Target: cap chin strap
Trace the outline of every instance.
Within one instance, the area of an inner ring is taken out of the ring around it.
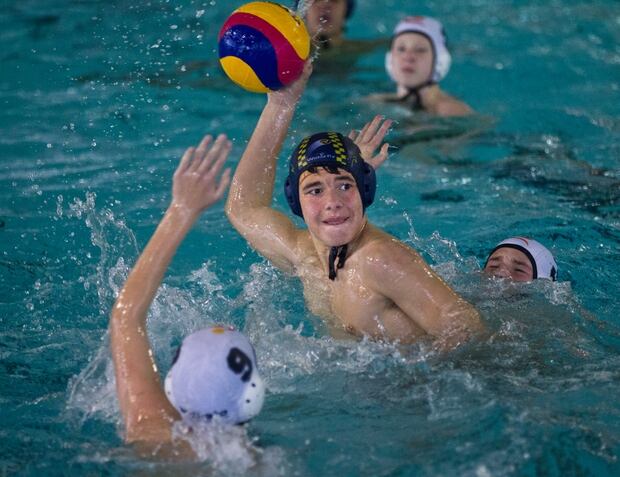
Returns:
[[[345,245],[331,247],[330,250],[328,259],[329,271],[329,279],[333,281],[336,278],[338,269],[342,269],[344,267],[347,256],[348,248],[348,244],[343,244]],[[360,230],[356,236],[351,243],[357,239],[362,233],[368,224],[368,220],[365,220]],[[336,265],[336,258],[339,261]]]
[[[333,281],[337,275],[337,269],[343,268],[345,263],[348,249],[348,244],[340,246],[334,246],[330,248],[328,264],[329,264],[329,279]],[[336,258],[338,262],[336,266]]]
[[[331,40],[327,35],[321,33],[316,36],[316,43],[321,49],[326,50],[330,49],[332,47]]]
[[[407,88],[407,93],[403,98],[399,98],[399,102],[404,103],[410,105],[411,109],[423,109],[423,106],[420,94],[421,90],[436,83],[431,80],[429,80],[413,88]]]

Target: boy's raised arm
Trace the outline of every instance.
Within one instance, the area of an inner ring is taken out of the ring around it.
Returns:
[[[180,417],[167,398],[163,390],[151,350],[146,330],[147,313],[176,250],[204,209],[211,205],[222,197],[229,182],[229,170],[225,171],[219,182],[217,177],[230,151],[231,144],[222,134],[213,144],[210,136],[206,136],[197,148],[189,148],[185,153],[174,175],[173,184],[173,200],[149,242],[130,273],[112,309],[110,323],[111,348],[115,371],[117,393],[120,407],[124,419],[127,441],[166,441],[171,439],[171,422]]]
[[[297,261],[298,254],[296,250],[298,231],[289,218],[272,208],[272,200],[277,160],[296,108],[312,69],[311,63],[307,62],[301,77],[295,82],[280,91],[269,93],[267,102],[234,174],[226,205],[226,213],[231,223],[252,247],[279,267],[290,270]]]

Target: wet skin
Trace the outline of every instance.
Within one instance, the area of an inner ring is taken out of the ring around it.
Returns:
[[[333,174],[320,167],[316,173],[304,172],[299,180],[300,202],[304,218],[310,232],[326,245],[330,246],[338,246],[349,243],[358,235],[365,224],[365,220],[360,195],[355,180],[351,174],[339,168],[338,174]]]

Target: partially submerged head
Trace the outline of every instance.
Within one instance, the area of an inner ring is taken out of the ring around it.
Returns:
[[[525,282],[540,278],[546,278],[555,281],[557,276],[557,265],[550,251],[540,243],[535,240],[523,237],[513,237],[502,241],[490,252],[484,267],[484,271],[493,276],[504,278],[509,278],[515,281]]]
[[[446,39],[442,25],[439,21],[429,17],[419,16],[407,16],[396,25],[393,33],[390,48],[386,55],[385,64],[388,75],[399,86],[412,90],[428,85],[440,82],[448,73],[451,63],[451,56],[447,48]]]
[[[306,25],[312,38],[322,37],[328,40],[341,35],[344,29],[346,21],[351,15],[355,6],[355,0],[307,0],[303,3],[307,5],[304,16],[306,21]],[[301,2],[297,0],[294,6],[297,11]]]
[[[257,369],[255,352],[248,339],[241,333],[231,328],[215,326],[192,333],[186,337],[177,352],[172,366],[165,379],[165,389],[167,397],[185,421],[191,422],[202,421],[211,421],[214,417],[225,423],[234,424],[244,423],[259,413],[262,407],[265,388]]]

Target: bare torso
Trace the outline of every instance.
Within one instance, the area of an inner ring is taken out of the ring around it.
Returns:
[[[305,300],[311,312],[323,318],[334,336],[341,337],[347,333],[359,336],[366,335],[374,339],[390,341],[398,340],[403,343],[413,342],[427,334],[391,300],[371,288],[365,275],[364,261],[369,259],[368,249],[377,245],[377,241],[389,241],[393,240],[389,235],[372,228],[357,247],[348,254],[344,268],[340,269],[334,281],[329,280],[327,273],[309,236],[302,238],[302,248],[308,252],[297,266],[296,273],[303,283]]]

